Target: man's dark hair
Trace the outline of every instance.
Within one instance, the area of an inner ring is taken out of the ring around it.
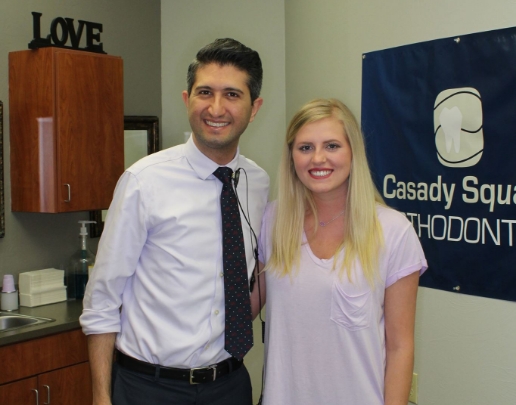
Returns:
[[[227,65],[231,65],[238,69],[247,73],[248,75],[247,85],[250,91],[251,99],[252,104],[259,97],[261,89],[263,73],[261,61],[258,53],[239,42],[230,38],[217,39],[199,50],[195,58],[188,68],[187,79],[187,89],[189,96],[196,78],[196,73],[198,69],[211,63],[215,63],[221,66]]]

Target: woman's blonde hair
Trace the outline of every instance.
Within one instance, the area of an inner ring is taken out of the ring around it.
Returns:
[[[341,252],[345,252],[343,263],[339,273],[340,277],[345,271],[351,282],[353,263],[358,260],[368,281],[372,286],[377,273],[378,259],[383,242],[382,229],[377,217],[376,203],[385,204],[373,182],[366,156],[364,141],[360,128],[352,112],[341,102],[335,99],[315,99],[304,105],[293,117],[288,128],[279,170],[278,198],[272,236],[272,253],[266,267],[281,276],[293,275],[293,269],[299,266],[304,221],[306,210],[311,209],[317,225],[319,219],[312,194],[298,178],[293,164],[292,149],[298,131],[305,125],[332,116],[342,123],[352,151],[352,158],[347,195],[341,197],[347,199],[345,236],[334,255],[335,260]]]

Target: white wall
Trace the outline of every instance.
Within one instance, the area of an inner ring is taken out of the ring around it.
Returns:
[[[252,159],[269,172],[274,180],[280,153],[280,140],[284,137],[285,123],[285,25],[284,4],[282,0],[243,1],[235,0],[198,0],[194,1],[178,0],[163,0],[161,4],[162,22],[162,120],[163,147],[168,147],[182,143],[184,139],[183,133],[190,130],[185,108],[181,98],[181,92],[186,89],[186,72],[189,64],[199,49],[217,38],[231,37],[258,51],[261,57],[264,71],[264,79],[262,93],[264,103],[255,120],[249,126],[240,141],[241,153]],[[261,374],[263,351],[260,326],[255,321],[255,346],[246,357],[246,365],[250,372],[253,383],[255,401],[258,397],[261,385]]]
[[[300,105],[314,97],[335,97],[343,99],[359,118],[361,101],[361,73],[362,53],[439,38],[516,26],[516,3],[512,0],[457,0],[453,1],[439,0],[346,0],[285,0],[286,30],[286,69],[287,119],[291,117]],[[416,355],[415,370],[419,375],[419,404],[424,405],[515,405],[516,398],[516,303],[463,295],[420,287],[418,302],[416,333]]]
[[[28,44],[33,37],[32,11],[41,12],[41,36],[49,35],[51,21],[59,16],[73,18],[76,23],[80,19],[104,24],[101,39],[105,53],[122,57],[124,61],[124,114],[129,115],[161,115],[160,48],[160,0],[69,0],[65,1],[57,0],[0,0],[0,99],[4,104],[4,134],[3,139],[6,237],[0,239],[0,277],[6,273],[17,274],[24,271],[61,266],[79,247],[79,220],[88,220],[88,212],[61,214],[11,213],[10,166],[8,75],[8,52],[28,49]],[[98,239],[90,239],[90,248],[96,252]],[[80,47],[85,45],[84,33]],[[95,162],[95,155],[90,160]]]

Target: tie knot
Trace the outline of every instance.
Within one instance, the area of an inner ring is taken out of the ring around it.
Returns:
[[[222,183],[227,184],[231,184],[231,180],[233,172],[232,168],[226,167],[220,167],[213,173]]]

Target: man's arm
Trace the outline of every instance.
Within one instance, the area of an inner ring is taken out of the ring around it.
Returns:
[[[87,339],[92,381],[93,405],[111,405],[111,376],[116,333],[108,333],[104,334],[88,335]]]
[[[264,264],[258,261],[258,269],[256,270],[258,274],[255,274],[256,280],[253,290],[250,297],[252,313],[253,321],[261,310],[265,302],[266,294],[265,273],[263,272]]]

